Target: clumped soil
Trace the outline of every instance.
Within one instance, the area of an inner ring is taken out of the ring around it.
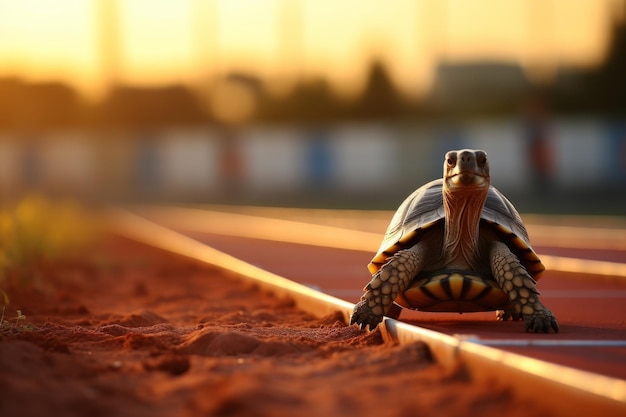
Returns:
[[[38,267],[28,285],[8,288],[12,301],[4,313],[10,324],[0,331],[0,416],[31,416],[49,415],[78,416],[265,416],[433,416],[514,416],[547,415],[546,411],[520,400],[506,386],[474,383],[462,370],[449,370],[432,361],[427,347],[420,343],[400,346],[383,343],[379,331],[368,333],[346,325],[340,313],[318,318],[297,309],[289,299],[280,299],[225,272],[121,238],[109,238],[64,261]],[[18,308],[27,318],[16,320]]]

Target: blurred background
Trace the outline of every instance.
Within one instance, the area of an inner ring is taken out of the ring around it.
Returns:
[[[443,155],[449,149],[482,148],[491,156],[492,183],[508,195],[521,211],[626,215],[626,0],[385,0],[160,0],[0,0],[0,192],[4,203],[36,191],[51,196],[72,196],[89,201],[211,203],[393,209],[420,184],[441,176]]]

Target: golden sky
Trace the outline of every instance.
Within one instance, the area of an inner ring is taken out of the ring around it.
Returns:
[[[408,91],[423,92],[428,86],[437,62],[442,59],[504,59],[517,61],[528,69],[553,69],[557,65],[591,65],[601,58],[607,43],[607,29],[615,19],[615,12],[624,0],[222,0],[0,0],[0,75],[18,75],[29,80],[59,80],[71,83],[89,95],[97,97],[112,80],[143,85],[180,82],[197,84],[213,75],[232,70],[248,71],[270,80],[292,80],[297,76],[326,76],[339,89],[347,93],[356,91],[362,84],[367,63],[375,56],[384,59],[396,83]]]

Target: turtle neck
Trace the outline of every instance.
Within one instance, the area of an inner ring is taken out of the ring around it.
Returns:
[[[483,207],[488,193],[488,189],[449,190],[444,184],[443,195],[444,205],[446,214],[445,223],[444,253],[446,257],[446,266],[457,269],[471,269],[476,270],[480,265],[480,259],[478,246],[479,240],[479,224]]]

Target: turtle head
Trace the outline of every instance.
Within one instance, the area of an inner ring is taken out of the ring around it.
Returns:
[[[443,166],[444,182],[444,187],[447,191],[468,190],[488,190],[490,183],[489,166],[486,152],[479,150],[473,150],[465,149],[463,150],[453,151],[447,152],[445,158]]]

